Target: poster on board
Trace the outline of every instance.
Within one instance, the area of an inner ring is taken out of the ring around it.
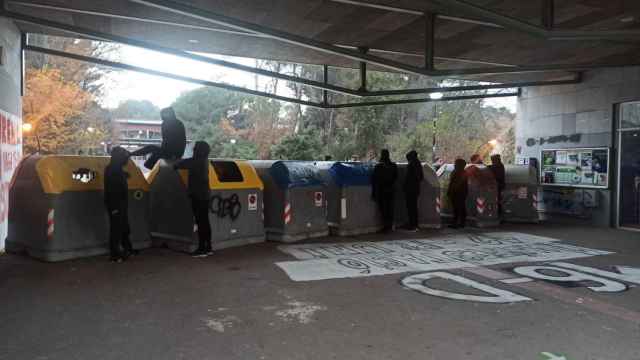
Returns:
[[[541,173],[541,184],[546,185],[577,187],[607,188],[609,184],[609,148],[577,148],[575,149],[550,149],[542,150],[541,155],[542,162]]]
[[[8,234],[8,230],[9,188],[13,174],[22,156],[22,146],[21,119],[19,116],[0,110],[0,250],[4,249],[5,240]]]

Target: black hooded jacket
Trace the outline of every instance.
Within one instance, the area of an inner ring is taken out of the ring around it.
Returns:
[[[396,163],[392,162],[388,152],[383,151],[383,152],[378,164],[374,168],[372,176],[372,197],[378,201],[383,194],[393,194],[395,184],[398,174]]]
[[[128,173],[123,170],[128,161],[129,154],[124,148],[117,147],[112,150],[111,160],[105,169],[104,174],[104,199],[107,209],[111,212],[128,207]]]
[[[466,165],[466,161],[462,159],[457,159],[455,162],[455,166],[454,170],[450,176],[450,180],[447,195],[451,200],[458,199],[465,199],[468,194],[468,182],[467,174],[465,169]]]
[[[208,158],[210,151],[210,147],[206,142],[198,141],[194,146],[193,157],[181,161],[174,165],[174,169],[187,169],[189,173],[188,176],[188,190],[191,197],[197,200],[209,200],[210,195],[209,178],[209,162]]]
[[[407,171],[404,183],[404,189],[405,193],[416,194],[416,195],[420,193],[420,187],[421,183],[424,179],[424,177],[422,165],[418,158],[418,155],[416,151],[410,151],[406,156],[408,162]]]

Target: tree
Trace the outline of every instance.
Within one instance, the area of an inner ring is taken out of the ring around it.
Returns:
[[[290,160],[302,160],[306,161],[315,160],[320,160],[322,157],[322,144],[316,133],[318,132],[310,131],[305,131],[307,132],[290,135],[284,138],[277,144],[273,146],[271,153],[275,159]]]
[[[26,91],[23,100],[23,122],[32,124],[34,136],[25,135],[25,152],[34,152],[38,149],[36,135],[38,136],[41,144],[42,153],[60,153],[73,142],[79,128],[72,122],[72,118],[82,115],[91,101],[91,95],[79,88],[75,83],[64,80],[59,70],[50,69],[38,70],[31,69],[26,75]]]
[[[118,107],[112,111],[112,117],[119,119],[128,119],[149,120],[160,119],[160,108],[148,100],[139,100],[129,99],[119,103]]]

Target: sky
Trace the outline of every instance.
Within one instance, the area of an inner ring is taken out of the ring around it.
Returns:
[[[124,63],[201,79],[221,82],[254,89],[255,75],[248,73],[147,50],[128,46],[123,46],[118,60]],[[121,102],[127,99],[148,100],[160,107],[168,106],[183,92],[200,87],[199,85],[128,71],[118,71],[110,74],[106,80],[107,90],[102,105],[113,109]],[[487,99],[485,104],[498,107],[508,107],[512,112],[516,112],[516,97],[505,98]],[[234,57],[200,54],[251,66],[256,66],[253,59]],[[279,95],[291,96],[286,87],[281,85]],[[269,78],[259,76],[259,84],[265,84]]]

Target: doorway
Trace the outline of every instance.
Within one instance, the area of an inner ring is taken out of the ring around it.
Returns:
[[[618,153],[619,157],[618,166],[618,207],[618,226],[622,228],[632,229],[640,231],[640,102],[629,102],[620,105],[618,128]]]

